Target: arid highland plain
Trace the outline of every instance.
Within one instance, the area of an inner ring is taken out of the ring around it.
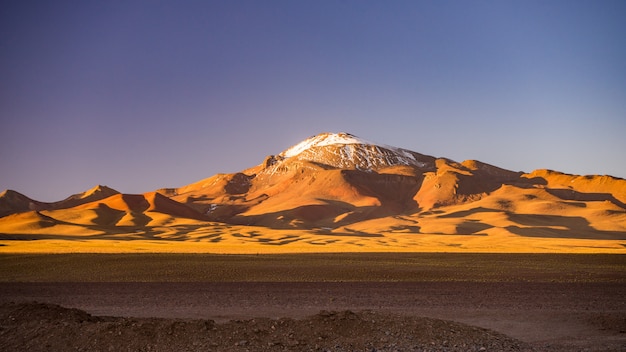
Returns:
[[[39,202],[15,191],[5,191],[0,198],[0,345],[3,350],[156,351],[564,351],[623,351],[626,346],[625,256],[626,244],[626,180],[609,176],[576,176],[549,170],[515,172],[474,160],[459,162],[369,141],[347,133],[321,133],[266,158],[257,165],[237,173],[215,175],[184,187],[159,189],[145,194],[123,194],[103,185],[54,203]]]

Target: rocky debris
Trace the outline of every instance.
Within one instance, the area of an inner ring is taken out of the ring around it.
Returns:
[[[283,158],[275,156],[276,155],[268,155],[264,160],[262,166],[263,164],[264,169],[266,169],[272,166],[278,162],[283,159]]]
[[[427,318],[385,314],[368,311],[359,312],[345,311],[323,311],[316,315],[299,320],[284,318],[278,319],[260,318],[245,320],[234,320],[220,325],[211,320],[191,320],[148,318],[96,317],[80,310],[64,308],[56,305],[36,303],[11,304],[0,305],[0,351],[122,351],[337,351],[503,351],[533,351],[530,345],[496,332],[453,322]]]

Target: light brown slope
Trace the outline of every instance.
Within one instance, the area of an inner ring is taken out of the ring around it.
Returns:
[[[94,235],[100,235],[105,233],[105,231],[95,229],[91,227],[80,224],[67,223],[61,220],[55,219],[38,211],[29,211],[9,215],[0,219],[0,238],[5,240],[10,239],[22,240],[43,239],[67,239],[68,237],[77,238],[88,238]]]
[[[184,205],[166,197],[156,192],[136,195],[122,194],[118,194],[107,198],[103,200],[85,204],[75,208],[76,210],[80,210],[100,212],[100,218],[115,220],[108,223],[100,223],[100,225],[129,226],[148,226],[153,219],[155,213],[159,213],[174,218],[203,219],[201,215],[192,209]]]
[[[253,199],[265,196],[266,200],[252,206],[246,211],[233,218],[235,222],[247,224],[255,224],[278,228],[291,227],[307,228],[328,226],[332,226],[339,216],[355,215],[366,216],[375,216],[371,213],[374,209],[380,211],[388,207],[380,193],[374,192],[366,187],[366,182],[375,182],[375,174],[364,175],[362,172],[345,170],[320,170],[312,173],[306,172],[283,180],[267,188],[256,186],[250,196]]]
[[[106,198],[67,209],[47,210],[39,212],[29,212],[22,214],[14,214],[4,222],[4,227],[0,226],[0,232],[11,233],[20,226],[26,229],[47,228],[53,233],[63,234],[63,229],[50,229],[55,225],[80,226],[101,233],[122,233],[130,228],[139,228],[160,225],[164,223],[173,223],[180,219],[203,220],[202,216],[192,209],[186,206],[155,192],[141,195],[116,194]]]
[[[530,182],[519,178],[520,174],[475,161],[469,161],[461,164],[445,159],[436,159],[416,153],[410,154],[416,165],[386,165],[396,162],[386,149],[375,149],[385,151],[377,162],[370,162],[377,169],[361,171],[359,167],[370,161],[358,159],[346,169],[333,166],[346,163],[339,159],[346,152],[343,146],[327,146],[308,150],[293,158],[279,159],[270,155],[262,164],[239,173],[227,175],[220,175],[165,193],[203,213],[207,214],[214,220],[242,224],[254,224],[278,228],[291,227],[307,228],[324,227],[335,227],[351,222],[414,211],[418,208],[424,209],[476,200],[497,188],[504,182]],[[365,149],[368,153],[360,153],[369,157],[373,155],[371,149]],[[353,155],[361,155],[352,149]]]
[[[92,202],[106,198],[119,193],[115,190],[105,186],[99,185],[85,192],[75,194],[61,201],[48,203],[34,200],[20,193],[10,190],[6,190],[0,194],[0,217],[21,212],[64,209],[71,208],[83,204]]]
[[[339,244],[357,249],[393,247],[404,251],[449,246],[462,250],[472,248],[483,251],[499,248],[518,250],[517,246],[526,245],[536,248],[534,238],[616,241],[608,246],[620,248],[620,241],[626,238],[626,181],[606,176],[575,176],[541,169],[529,174],[506,170],[474,160],[459,163],[443,158],[437,159],[401,149],[356,143],[346,144],[324,144],[326,140],[353,141],[355,136],[326,134],[296,145],[298,153],[285,152],[266,158],[262,164],[234,174],[220,174],[177,189],[165,189],[141,195],[114,195],[98,200],[108,191],[100,187],[56,203],[58,207],[68,206],[74,202],[85,203],[65,209],[47,208],[37,213],[28,213],[0,222],[0,232],[24,234],[31,230],[43,234],[65,234],[83,228],[86,233],[104,233],[126,238],[191,240],[206,241],[236,248],[241,244],[252,243],[261,247],[266,244],[287,245],[304,251],[311,245]],[[10,194],[16,201],[11,204],[5,191],[5,208],[33,209],[38,203],[22,195]],[[609,242],[594,242],[592,246],[584,245],[590,252]],[[561,247],[539,241],[543,249]],[[318,143],[306,149],[312,140]]]
[[[405,233],[467,236],[458,242],[460,246],[480,238],[497,246],[498,240],[517,241],[516,237],[536,238],[604,240],[626,240],[626,210],[607,200],[589,201],[576,201],[559,198],[548,189],[541,187],[523,187],[511,185],[505,185],[475,201],[440,207],[407,215],[371,220],[337,229],[338,233],[349,230],[367,233]]]
[[[425,173],[424,183],[414,198],[422,210],[427,210],[438,207],[452,205],[478,200],[505,184],[531,183],[526,180],[520,180],[521,173],[507,170],[473,160],[469,160],[462,163],[457,163],[448,159],[436,159],[436,171]]]
[[[120,192],[106,186],[101,185],[97,185],[91,189],[84,192],[73,195],[61,201],[50,203],[49,209],[64,209],[74,207],[79,205],[97,201],[101,200],[120,193]]]
[[[213,220],[241,224],[252,224],[278,228],[307,228],[337,226],[337,222],[361,219],[372,216],[378,217],[417,208],[412,198],[419,187],[421,179],[419,170],[411,166],[396,166],[368,172],[354,169],[350,170],[338,169],[298,159],[288,159],[281,163],[279,168],[263,165],[247,170],[243,173],[217,176],[176,190],[169,194],[176,194],[171,198],[184,202],[209,216]],[[258,174],[245,174],[254,170]]]
[[[0,218],[8,215],[40,209],[46,205],[46,203],[36,201],[18,192],[11,190],[4,190],[0,195]]]
[[[27,233],[31,231],[35,231],[53,226],[57,224],[57,221],[36,211],[28,211],[9,215],[0,219],[0,232],[8,233],[12,233],[16,232],[21,233]]]
[[[357,169],[340,169],[324,164],[293,158],[275,162],[269,157],[263,164],[240,173],[216,176],[176,190],[174,198],[208,215],[211,220],[237,224],[266,226],[272,228],[342,228],[366,221],[367,226],[384,229],[386,225],[374,225],[376,220],[392,216],[412,216],[421,214],[420,226],[415,226],[415,220],[408,221],[386,220],[396,232],[404,227],[414,232],[452,234],[480,233],[491,228],[504,233],[529,235],[533,230],[552,236],[566,236],[568,231],[575,237],[621,238],[620,231],[624,231],[623,202],[624,180],[607,177],[581,177],[539,170],[530,174],[506,170],[474,160],[459,163],[446,159],[436,159],[432,170],[411,166],[392,166],[373,171],[361,171]],[[441,214],[481,214],[468,219],[457,216],[428,217],[431,210]]]
[[[536,183],[542,184],[560,198],[571,200],[587,200],[591,201],[606,200],[610,201],[621,207],[626,209],[626,180],[606,175],[585,175],[587,176],[572,175],[545,169],[541,169],[522,176]]]

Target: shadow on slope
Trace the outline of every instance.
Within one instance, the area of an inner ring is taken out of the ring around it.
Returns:
[[[626,240],[626,232],[620,231],[608,231],[598,230],[590,226],[589,221],[583,217],[573,216],[550,215],[530,214],[508,214],[509,220],[523,226],[507,226],[506,229],[512,233],[522,236],[531,237],[566,238],[589,239]]]
[[[556,189],[546,188],[545,190],[552,195],[564,200],[577,201],[609,201],[614,204],[626,210],[626,204],[622,202],[615,198],[612,194],[608,193],[589,193],[581,192],[570,189]]]
[[[357,222],[385,217],[396,214],[395,209],[384,206],[355,206],[349,203],[333,200],[321,200],[326,204],[315,204],[299,206],[291,209],[268,213],[255,215],[239,215],[231,219],[229,223],[241,225],[254,226],[261,226],[272,229],[298,229],[302,230],[307,229],[311,230],[323,228],[331,229],[349,225]],[[353,232],[345,235],[358,236],[359,233],[370,238],[373,234],[362,232]]]

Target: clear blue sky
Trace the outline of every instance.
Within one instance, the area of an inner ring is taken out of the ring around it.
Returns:
[[[366,139],[456,160],[475,159],[516,171],[549,168],[576,174],[609,174],[626,179],[626,1],[464,1],[344,1],[340,0],[302,1],[18,1],[0,2],[0,189],[14,189],[41,201],[56,201],[101,183],[126,193],[143,193],[163,187],[179,187],[222,172],[236,172],[262,162],[265,155],[276,154],[307,137],[324,131],[352,133]]]

